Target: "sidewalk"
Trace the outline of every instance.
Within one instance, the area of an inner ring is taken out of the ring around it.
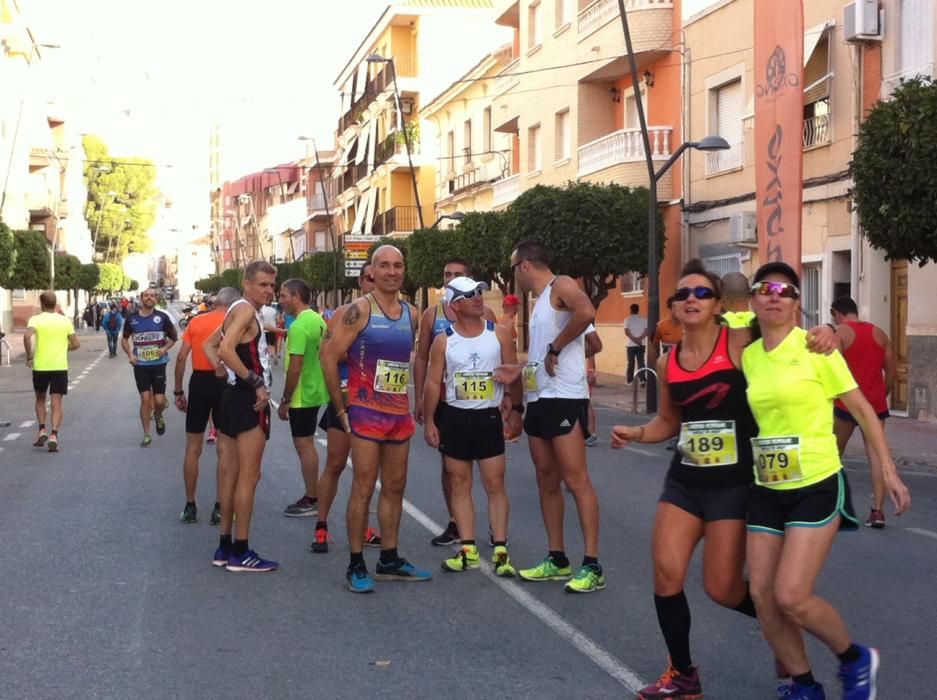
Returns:
[[[930,423],[899,417],[891,417],[886,422],[886,433],[896,464],[900,467],[937,469],[937,424]],[[646,417],[644,389],[638,388],[637,399],[637,414],[633,409],[634,387],[626,384],[623,376],[598,373],[592,399],[598,405],[616,409],[628,414]],[[857,430],[846,449],[846,458],[865,458],[865,453],[860,435]]]

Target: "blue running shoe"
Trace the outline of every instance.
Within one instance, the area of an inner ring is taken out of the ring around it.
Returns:
[[[215,550],[212,561],[212,565],[216,567],[225,567],[228,563],[231,554],[230,550],[220,547]]]
[[[276,561],[265,560],[260,557],[252,550],[247,550],[243,555],[239,556],[231,553],[226,565],[226,570],[230,572],[269,572],[276,571],[279,565]]]
[[[803,686],[794,682],[785,687],[783,686],[778,686],[779,700],[826,700],[825,692],[823,687],[820,683],[816,683],[811,687]],[[783,695],[782,688],[784,689]]]
[[[879,654],[877,649],[856,644],[861,653],[860,659],[853,663],[841,665],[838,675],[843,687],[843,700],[876,700],[876,677],[879,664]]]
[[[412,582],[427,581],[432,578],[432,572],[418,569],[403,558],[398,558],[397,561],[391,564],[383,564],[379,561],[376,567],[375,579],[386,581],[405,581]]]
[[[346,573],[346,580],[348,589],[354,593],[370,593],[374,591],[374,581],[364,565],[361,565],[353,567],[349,567]]]

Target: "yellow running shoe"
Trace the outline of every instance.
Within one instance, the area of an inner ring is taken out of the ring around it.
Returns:
[[[520,570],[518,573],[521,578],[530,581],[540,581],[569,580],[572,574],[571,566],[559,567],[554,563],[553,557],[549,555],[533,568]]]
[[[578,570],[573,579],[567,582],[565,586],[566,591],[572,593],[591,593],[605,588],[605,580],[600,567],[593,565],[583,565]]]
[[[500,577],[517,577],[517,571],[511,562],[506,547],[499,545],[494,550],[492,557],[492,564],[495,574]]]
[[[442,568],[448,571],[459,572],[479,568],[480,564],[480,556],[476,545],[463,545],[459,551],[451,558],[447,559],[442,562]]]

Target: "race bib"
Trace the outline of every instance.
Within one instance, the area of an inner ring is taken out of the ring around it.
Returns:
[[[375,392],[395,394],[406,394],[408,385],[410,369],[409,363],[378,359],[374,384]]]
[[[541,364],[538,362],[528,362],[523,369],[523,385],[524,391],[530,393],[539,391],[539,387],[537,379],[537,371]]]
[[[735,421],[698,421],[682,423],[678,447],[684,465],[701,467],[733,465],[738,462],[735,426]]]
[[[142,361],[154,361],[160,359],[159,348],[153,347],[145,347],[138,350],[138,359]]]
[[[480,401],[492,401],[494,397],[494,387],[493,372],[489,371],[454,372],[455,394],[457,400]]]
[[[751,438],[756,476],[756,482],[761,485],[768,485],[786,482],[795,482],[803,479],[800,461],[800,439],[798,436],[759,438]]]

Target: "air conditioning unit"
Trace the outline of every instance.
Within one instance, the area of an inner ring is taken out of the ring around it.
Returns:
[[[730,215],[730,242],[734,244],[753,244],[757,243],[756,221],[756,216],[755,212],[741,212]]]
[[[881,41],[883,33],[882,28],[882,18],[878,6],[878,0],[857,0],[844,7],[844,41],[852,43],[867,41]]]

